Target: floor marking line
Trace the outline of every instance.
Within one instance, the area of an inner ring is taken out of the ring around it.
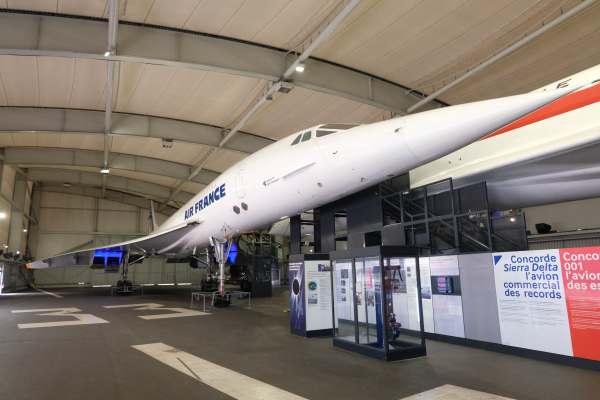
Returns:
[[[19,324],[17,325],[19,329],[39,328],[50,327],[56,327],[97,324],[109,323],[110,322],[91,314],[82,314],[80,309],[72,307],[66,308],[33,309],[23,310],[12,310],[12,314],[29,313],[35,313],[39,316],[66,316],[75,318],[75,320],[68,320],[48,322],[29,323]]]
[[[185,368],[199,381],[202,382],[202,379],[180,358],[178,357],[176,357]]]
[[[484,392],[474,390],[454,385],[446,384],[430,390],[410,396],[406,397],[400,400],[515,400],[510,398],[500,396]]]
[[[266,383],[234,371],[175,348],[163,343],[151,343],[140,345],[133,345],[132,347],[192,378],[201,382],[233,398],[240,400],[307,400],[307,399]]]
[[[38,292],[46,294],[56,298],[63,298],[63,296],[58,294],[47,291],[39,288],[35,288]]]
[[[138,316],[140,319],[149,320],[173,318],[210,315],[209,313],[184,308],[174,307],[165,307],[164,305],[155,303],[139,303],[137,304],[127,304],[121,305],[103,306],[103,308],[109,309],[132,308],[137,311],[142,311],[146,310],[155,311],[170,311],[173,313],[158,314],[144,315]]]

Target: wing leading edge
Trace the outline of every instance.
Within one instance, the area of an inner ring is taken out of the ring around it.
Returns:
[[[41,269],[55,267],[69,267],[84,266],[88,267],[92,266],[95,256],[111,257],[111,254],[121,259],[117,254],[123,255],[129,253],[145,254],[149,256],[167,253],[175,253],[182,251],[188,241],[187,238],[201,222],[193,221],[172,228],[128,241],[100,247],[91,248],[65,253],[50,257],[27,264],[27,268],[32,269]]]

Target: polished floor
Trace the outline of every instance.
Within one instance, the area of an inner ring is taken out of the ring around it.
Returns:
[[[330,338],[308,339],[289,335],[286,295],[282,292],[269,299],[256,299],[250,311],[241,306],[218,310],[209,314],[189,311],[189,289],[146,291],[145,296],[111,297],[105,289],[89,290],[50,290],[60,298],[41,293],[18,296],[0,296],[0,399],[124,399],[266,399],[421,399],[425,400],[492,399],[596,400],[600,391],[600,372],[570,367],[432,341],[428,342],[428,357],[390,364],[332,348]]]

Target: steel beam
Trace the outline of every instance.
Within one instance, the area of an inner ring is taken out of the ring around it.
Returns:
[[[121,21],[119,27],[118,55],[105,57],[107,30],[107,20],[42,14],[21,14],[17,12],[0,12],[0,54],[34,56],[47,56],[91,59],[140,63],[198,69],[278,82],[288,64],[289,53],[285,50],[234,39],[192,32],[147,26]],[[402,113],[417,101],[408,88],[375,76],[316,58],[306,58],[306,71],[293,77],[294,85],[360,102],[397,113]],[[38,41],[37,32],[42,32]]]
[[[85,196],[100,199],[104,199],[138,207],[149,210],[148,199],[116,190],[107,187],[106,192],[106,196],[102,198],[102,192],[100,188],[81,184],[75,184],[70,187],[65,187],[61,185],[50,182],[41,182],[36,186],[35,190],[41,192],[47,192],[68,194]],[[170,215],[178,209],[170,205],[163,205],[163,213]]]
[[[109,155],[111,150],[112,140],[111,134],[112,122],[113,94],[115,69],[117,62],[110,60],[107,63],[107,78],[104,91],[105,101],[104,152],[103,169],[109,170]],[[109,0],[108,5],[109,9],[107,50],[104,55],[106,57],[116,55],[119,18],[119,0]],[[105,173],[102,178],[102,192],[104,195],[105,191],[107,178]]]
[[[91,172],[69,169],[32,167],[27,170],[26,179],[37,182],[53,182],[63,185],[85,185],[95,187],[101,187],[101,175],[96,172]],[[162,202],[169,197],[171,188],[154,183],[111,174],[106,179],[106,187],[115,190],[145,198]],[[174,199],[174,206],[178,206],[188,201],[193,195],[189,193],[181,192],[178,197]]]
[[[39,166],[62,167],[89,167],[99,169],[103,164],[103,155],[102,151],[55,148],[33,147],[9,147],[4,149],[4,159],[6,163],[32,167]],[[188,165],[153,158],[112,152],[110,162],[113,168],[122,170],[163,176],[180,180],[188,177],[192,167]],[[205,170],[191,181],[204,185],[208,184],[220,174],[218,172]]]
[[[442,94],[501,59],[532,41],[547,31],[553,28],[574,15],[592,5],[597,0],[586,0],[571,9],[550,22],[542,26],[533,32],[525,36],[519,40],[482,63],[471,69],[467,72],[424,98],[408,108],[407,107],[406,114],[424,106],[434,100]]]
[[[104,134],[104,111],[57,108],[23,107],[14,107],[0,106],[0,132],[11,132],[76,133]],[[111,136],[126,136],[155,138],[197,144],[216,148],[221,140],[223,128],[215,126],[166,118],[134,114],[113,112]],[[274,142],[274,140],[241,131],[222,148],[247,154],[252,153]]]

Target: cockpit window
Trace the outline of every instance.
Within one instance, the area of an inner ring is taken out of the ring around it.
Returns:
[[[291,144],[291,145],[295,145],[299,143],[302,136],[302,134],[301,134],[297,136]]]
[[[347,130],[360,125],[356,124],[327,124],[319,127],[321,128],[319,129],[332,130]]]
[[[322,137],[330,134],[335,133],[338,131],[336,130],[322,130],[320,129],[316,131],[316,137]]]
[[[303,133],[301,141],[303,142],[309,140],[310,140],[311,136],[311,131],[307,131]]]

